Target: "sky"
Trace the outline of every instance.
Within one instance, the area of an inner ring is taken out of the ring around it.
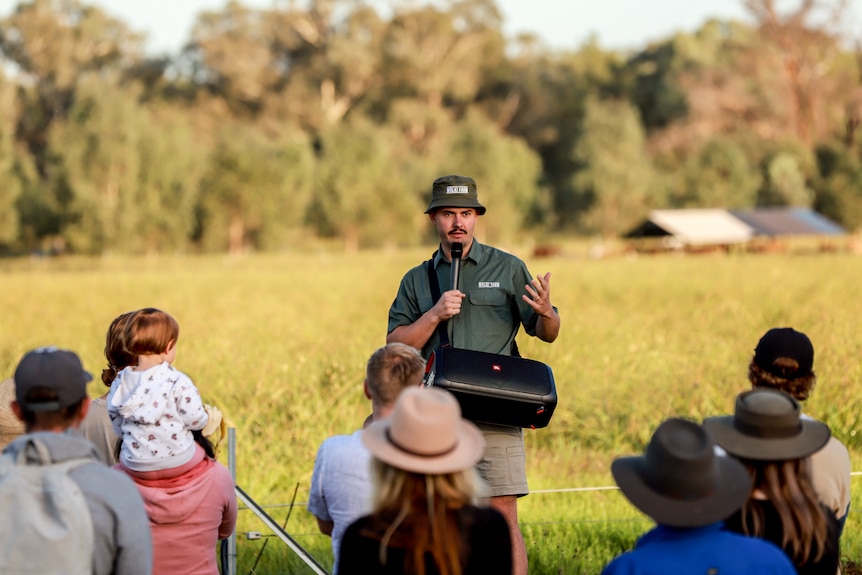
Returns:
[[[496,0],[504,18],[504,31],[509,38],[523,32],[535,33],[547,46],[556,49],[576,49],[595,34],[600,46],[606,49],[644,48],[650,41],[666,38],[678,30],[692,32],[711,17],[749,21],[742,0]],[[200,10],[220,10],[228,0],[82,0],[86,3],[98,5],[125,22],[134,30],[147,33],[149,53],[176,53],[189,37],[192,24]],[[263,8],[273,6],[273,0],[240,0],[245,6]],[[11,0],[0,0],[4,5]]]

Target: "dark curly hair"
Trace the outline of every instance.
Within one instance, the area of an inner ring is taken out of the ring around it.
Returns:
[[[805,401],[813,390],[816,384],[816,375],[813,371],[806,375],[793,378],[780,377],[768,372],[762,368],[752,359],[749,365],[748,378],[754,387],[769,388],[776,389],[790,395],[800,402]],[[786,367],[789,374],[798,370],[799,366],[795,360],[788,358],[780,358],[775,361],[775,366]]]

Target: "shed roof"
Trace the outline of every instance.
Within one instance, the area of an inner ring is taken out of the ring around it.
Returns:
[[[742,243],[748,241],[753,236],[753,228],[724,209],[682,209],[680,210],[652,210],[647,220],[637,228],[627,234],[626,237],[654,237],[673,236],[682,245],[698,246]]]
[[[807,235],[842,235],[846,233],[842,227],[827,218],[808,208],[778,207],[771,208],[759,208],[751,210],[740,210],[732,212],[735,216],[750,226],[758,236]]]

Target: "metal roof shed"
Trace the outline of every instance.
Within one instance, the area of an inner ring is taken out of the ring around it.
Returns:
[[[735,216],[750,226],[756,236],[771,236],[832,235],[843,235],[847,232],[839,225],[809,208],[775,207],[773,208],[759,208],[751,210],[740,210],[731,212]]]
[[[627,238],[664,238],[665,247],[714,246],[744,243],[750,240],[754,232],[750,226],[724,209],[680,209],[678,210],[657,210],[651,211],[646,221],[626,235]]]

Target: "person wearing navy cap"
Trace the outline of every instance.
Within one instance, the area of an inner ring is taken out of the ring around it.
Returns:
[[[14,372],[15,398],[11,403],[12,412],[24,423],[26,432],[8,444],[0,458],[0,485],[7,476],[6,471],[16,466],[68,467],[68,475],[82,493],[93,533],[69,528],[64,537],[77,539],[76,546],[82,552],[76,556],[55,557],[54,562],[63,562],[67,573],[80,573],[80,561],[86,562],[86,570],[94,575],[149,575],[152,570],[152,548],[149,521],[140,495],[130,479],[102,464],[96,447],[86,439],[66,431],[78,427],[88,411],[90,400],[87,394],[87,384],[92,378],[74,352],[53,347],[42,347],[25,353]],[[49,558],[53,547],[48,541],[34,541],[40,550],[31,552],[26,550],[28,542],[22,542],[13,550],[4,545],[3,572],[33,573],[35,561]],[[54,528],[51,540],[59,540],[64,535]],[[44,518],[33,517],[34,526],[45,522]],[[43,494],[49,507],[50,489]]]

